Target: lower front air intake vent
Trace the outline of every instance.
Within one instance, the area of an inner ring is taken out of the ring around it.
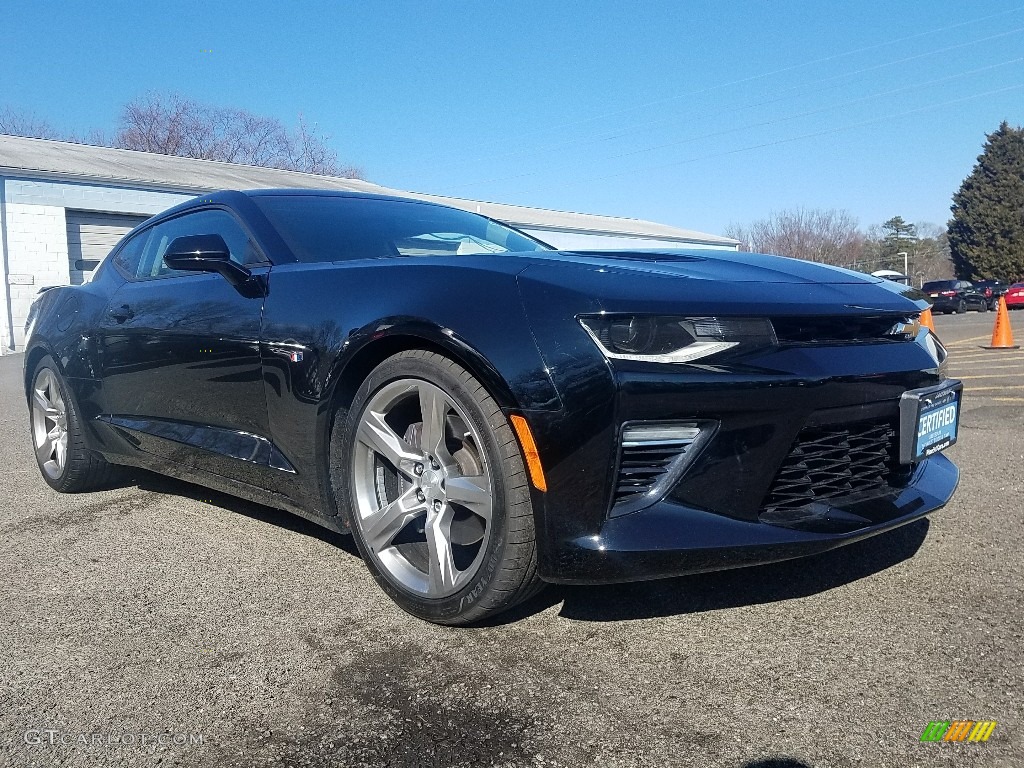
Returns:
[[[890,490],[888,482],[891,475],[904,471],[896,461],[895,430],[888,419],[849,424],[807,427],[800,432],[763,502],[761,518],[766,521],[781,519],[811,504],[849,497],[884,493]]]
[[[710,438],[718,424],[713,422],[660,423],[645,422],[635,422],[624,425],[622,435],[620,456],[611,516],[626,514],[651,505],[662,498],[678,481],[683,473]]]

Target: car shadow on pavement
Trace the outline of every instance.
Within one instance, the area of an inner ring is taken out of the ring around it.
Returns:
[[[132,469],[129,475],[121,485],[125,487],[136,486],[141,490],[188,498],[204,502],[229,511],[328,543],[356,557],[360,556],[352,537],[323,527],[298,515],[170,477],[139,469]]]
[[[820,593],[875,574],[913,556],[924,542],[929,528],[928,519],[922,519],[896,529],[822,554],[771,564],[660,580],[601,586],[550,586],[536,597],[496,618],[495,623],[504,624],[516,621],[562,603],[559,615],[573,620],[597,622],[649,618],[701,612],[794,599]]]
[[[559,615],[574,620],[598,622],[648,618],[702,612],[786,600],[813,595],[870,576],[913,556],[925,540],[930,525],[927,518],[829,552],[774,564],[659,580],[610,585],[588,586],[550,585],[535,597],[481,625],[490,626],[511,624],[562,603]],[[332,545],[355,557],[361,557],[351,536],[329,530],[299,516],[190,483],[142,470],[134,470],[118,485],[198,500]],[[757,762],[743,768],[762,768]],[[769,761],[763,768],[775,768]]]

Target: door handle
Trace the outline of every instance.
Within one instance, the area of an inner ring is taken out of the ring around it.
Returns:
[[[134,313],[129,305],[126,304],[116,307],[109,310],[109,316],[114,319],[118,323],[122,323],[134,317]]]

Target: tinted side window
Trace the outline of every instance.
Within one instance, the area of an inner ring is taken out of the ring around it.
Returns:
[[[518,231],[479,215],[464,211],[415,201],[308,194],[304,195],[254,195],[251,199],[260,208],[300,262],[323,262],[370,258],[472,255],[549,250],[548,246]]]
[[[262,257],[245,232],[230,214],[221,210],[205,210],[177,217],[161,223],[152,228],[152,234],[145,247],[135,275],[139,278],[159,277],[172,274],[179,275],[192,274],[186,272],[171,270],[164,263],[163,256],[171,242],[179,237],[187,235],[212,234],[220,235],[228,246],[232,260],[245,266],[261,262]]]
[[[153,230],[147,229],[131,237],[118,253],[114,260],[117,267],[124,273],[131,276],[137,276],[139,269],[139,265],[146,245]]]

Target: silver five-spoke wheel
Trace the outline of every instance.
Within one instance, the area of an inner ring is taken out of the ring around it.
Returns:
[[[331,431],[331,480],[341,512],[374,579],[395,602],[412,615],[446,625],[467,625],[508,609],[540,590],[532,501],[523,458],[511,422],[478,378],[456,362],[434,351],[409,349],[382,360],[367,374],[345,408],[337,412]]]
[[[405,378],[390,382],[373,394],[363,411],[356,429],[352,473],[355,507],[354,520],[366,545],[383,570],[403,588],[426,598],[447,598],[462,589],[475,574],[487,548],[493,512],[493,490],[481,438],[461,407],[439,387],[421,379]]]
[[[40,466],[47,476],[56,480],[63,475],[67,460],[68,446],[68,434],[67,411],[64,399],[55,377],[49,368],[40,368],[32,385],[32,434],[34,446]]]

